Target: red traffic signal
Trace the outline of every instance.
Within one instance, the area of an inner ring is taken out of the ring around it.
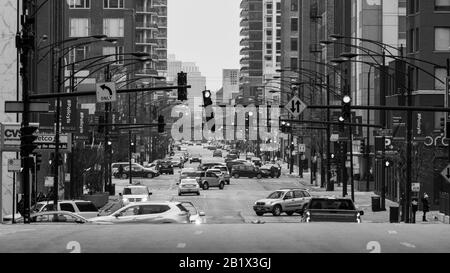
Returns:
[[[186,101],[187,99],[187,88],[185,87],[178,87],[178,100],[181,101]],[[179,73],[178,74],[178,86],[186,86],[187,84],[187,73],[181,72]]]
[[[28,127],[22,127],[20,130],[21,138],[20,136],[21,142],[21,156],[25,157],[33,153],[33,152],[37,147],[37,145],[33,143],[38,137],[34,134],[38,129],[38,127],[30,126],[26,126]]]

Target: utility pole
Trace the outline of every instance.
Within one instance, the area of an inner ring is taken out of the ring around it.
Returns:
[[[22,117],[21,138],[21,148],[20,153],[23,167],[22,176],[23,194],[24,192],[24,214],[23,216],[25,225],[30,223],[30,176],[31,164],[30,149],[28,149],[32,143],[30,138],[26,138],[25,132],[32,134],[34,130],[29,125],[29,109],[29,83],[31,66],[30,62],[31,54],[35,49],[35,35],[33,32],[35,21],[27,16],[32,13],[32,8],[34,5],[33,1],[27,0],[23,0],[22,5],[22,10],[21,21],[22,31],[16,35],[16,46],[20,54],[20,64],[21,62],[20,74],[22,78],[22,98],[24,106]]]
[[[331,124],[328,123],[327,126],[327,191],[334,191],[334,184],[331,180]],[[326,105],[330,105],[330,76],[331,75],[327,74],[326,82],[327,86],[327,92]],[[331,122],[331,113],[330,109],[327,109],[327,122]]]
[[[406,171],[405,200],[405,215],[406,213],[405,221],[407,224],[411,222],[410,208],[411,196],[411,186],[412,180],[411,182],[412,162],[411,154],[412,148],[412,111],[407,111],[407,136],[406,163],[407,167]],[[408,90],[407,103],[410,108],[412,105],[412,82],[413,68],[408,67]]]
[[[105,178],[104,176],[105,186],[105,192],[109,192],[111,196],[112,192],[112,189],[110,168],[109,159],[110,155],[109,134],[109,126],[105,124],[104,131],[104,135],[105,133],[104,140],[104,172]],[[105,106],[104,120],[106,124],[109,124],[109,113],[111,105],[111,103],[106,101]],[[105,80],[106,82],[110,82],[111,80],[110,65],[107,65],[105,69]]]

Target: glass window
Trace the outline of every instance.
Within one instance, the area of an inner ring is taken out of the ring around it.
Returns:
[[[297,70],[298,66],[297,68],[298,61],[298,58],[291,58],[290,67],[291,70]]]
[[[36,216],[32,218],[32,222],[44,223],[51,222],[58,222],[75,223],[77,220],[78,219],[70,215],[66,214],[58,213],[54,213],[56,214],[51,214]]]
[[[124,37],[124,19],[122,18],[104,18],[103,21],[103,34],[108,36],[109,37]]]
[[[170,208],[170,207],[166,205],[141,205],[139,209],[139,215],[153,214],[157,214],[165,212],[171,209]]]
[[[444,84],[438,80],[440,80],[444,82],[446,81],[447,74],[447,70],[444,68],[435,68],[435,78],[436,76],[435,83],[435,90],[445,90],[446,88],[445,84]]]
[[[298,18],[291,18],[291,31],[298,31]]]
[[[87,46],[80,46],[82,47],[77,47],[72,49],[69,53],[69,63],[74,63],[79,62],[87,58],[89,51],[89,47]]]
[[[124,8],[124,1],[126,0],[104,0],[104,8],[109,9],[120,9]]]
[[[89,18],[71,18],[70,21],[70,37],[85,37],[90,35],[90,23]]]
[[[139,206],[133,206],[131,207],[130,207],[124,210],[120,213],[122,217],[123,216],[130,216],[139,215]]]
[[[298,51],[298,39],[296,38],[291,38],[291,51]],[[278,51],[278,48],[277,49]]]
[[[435,10],[438,11],[450,11],[450,0],[435,0]]]
[[[298,11],[298,0],[292,0],[291,3],[291,11]]]
[[[294,198],[303,198],[304,196],[302,191],[294,191]]]
[[[77,202],[75,203],[78,208],[79,211],[82,212],[98,212],[98,210],[95,205],[91,202]]]
[[[290,191],[285,194],[284,199],[292,199],[293,197],[293,193],[294,192]]]
[[[440,51],[449,51],[450,49],[450,28],[444,28],[439,27],[435,28],[435,50]]]
[[[63,211],[75,212],[75,210],[72,204],[68,203],[61,203],[60,205],[60,209]]]
[[[89,9],[90,7],[90,0],[69,0],[69,8],[72,9]]]
[[[103,50],[103,54],[104,56],[109,55],[117,55],[115,56],[111,56],[105,59],[105,62],[114,61],[118,61],[114,64],[122,65],[124,62],[124,55],[119,55],[124,53],[124,47],[104,47]]]

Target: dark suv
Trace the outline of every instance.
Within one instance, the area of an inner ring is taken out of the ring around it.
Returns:
[[[174,171],[173,166],[171,161],[159,161],[157,164],[157,168],[159,172],[159,173],[164,174],[168,174],[173,175],[174,173]]]
[[[263,178],[263,174],[258,168],[251,165],[243,164],[239,165],[236,165],[232,167],[232,169],[231,176],[235,178],[244,177],[252,178],[256,177],[259,179]]]

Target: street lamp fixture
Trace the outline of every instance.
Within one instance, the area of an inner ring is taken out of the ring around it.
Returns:
[[[336,41],[344,38],[344,36],[339,34],[332,34],[328,36],[334,41]]]
[[[342,98],[344,99],[342,99],[345,104],[349,104],[352,100],[350,96],[347,95]]]
[[[339,59],[331,59],[330,62],[332,65],[337,65],[347,62],[348,60],[341,58],[337,58]]]
[[[358,54],[350,52],[345,52],[343,53],[339,56],[348,60],[352,59],[358,56]]]
[[[339,119],[340,122],[344,122],[345,121],[344,117],[340,116]]]
[[[325,40],[321,40],[319,43],[320,45],[325,46],[332,44],[333,44],[333,41]]]

